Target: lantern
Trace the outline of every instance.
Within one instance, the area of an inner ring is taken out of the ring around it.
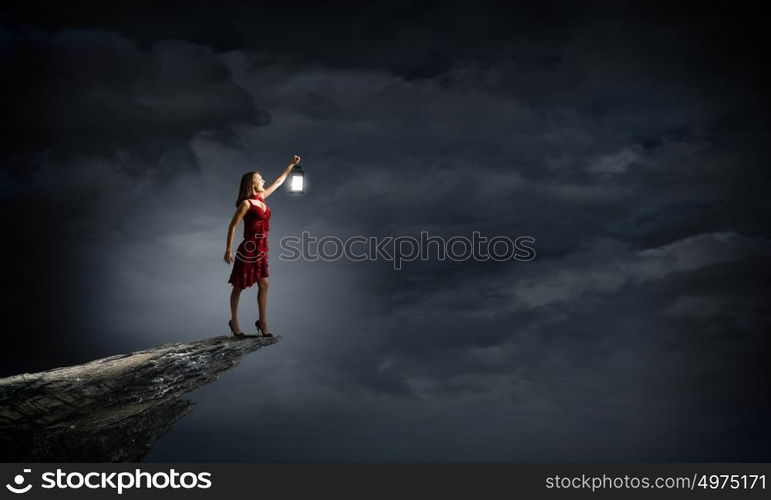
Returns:
[[[295,166],[290,175],[289,192],[292,194],[304,194],[304,173],[302,169],[299,164]]]

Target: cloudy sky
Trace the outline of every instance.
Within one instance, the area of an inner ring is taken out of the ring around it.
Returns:
[[[3,118],[0,143],[5,331],[0,376],[37,371],[176,341],[190,341],[228,333],[229,266],[221,259],[240,175],[255,168],[271,180],[295,153],[302,156],[309,186],[307,195],[292,198],[280,189],[272,197],[269,323],[284,341],[249,357],[215,383],[189,394],[198,406],[158,442],[148,459],[159,461],[768,461],[770,293],[768,72],[756,13],[737,7],[643,7],[629,3],[388,2],[357,7],[292,3],[192,2],[185,10],[142,3],[44,6],[33,1],[0,10]],[[413,261],[396,270],[387,261],[281,261],[279,239],[305,231],[317,237],[458,236],[531,236],[536,257],[528,261]],[[255,287],[242,294],[241,325],[247,331],[257,317]]]

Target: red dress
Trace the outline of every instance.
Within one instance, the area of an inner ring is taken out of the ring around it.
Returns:
[[[234,257],[234,265],[228,282],[239,288],[249,288],[261,278],[268,277],[268,243],[267,239],[271,212],[261,195],[252,195],[247,200],[259,200],[266,207],[264,211],[258,206],[250,201],[250,207],[243,218],[244,228],[244,239],[239,245]]]

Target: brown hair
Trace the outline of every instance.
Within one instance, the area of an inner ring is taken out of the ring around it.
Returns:
[[[241,179],[238,194],[238,196],[235,204],[237,208],[242,201],[250,197],[252,189],[252,179],[253,175],[260,172],[255,171],[251,171],[244,174]]]

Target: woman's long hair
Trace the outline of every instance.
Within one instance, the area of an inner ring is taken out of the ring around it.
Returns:
[[[253,175],[259,173],[256,171],[252,171],[244,174],[241,179],[238,194],[238,196],[235,204],[237,208],[241,203],[244,200],[251,196],[253,181],[252,182]]]

